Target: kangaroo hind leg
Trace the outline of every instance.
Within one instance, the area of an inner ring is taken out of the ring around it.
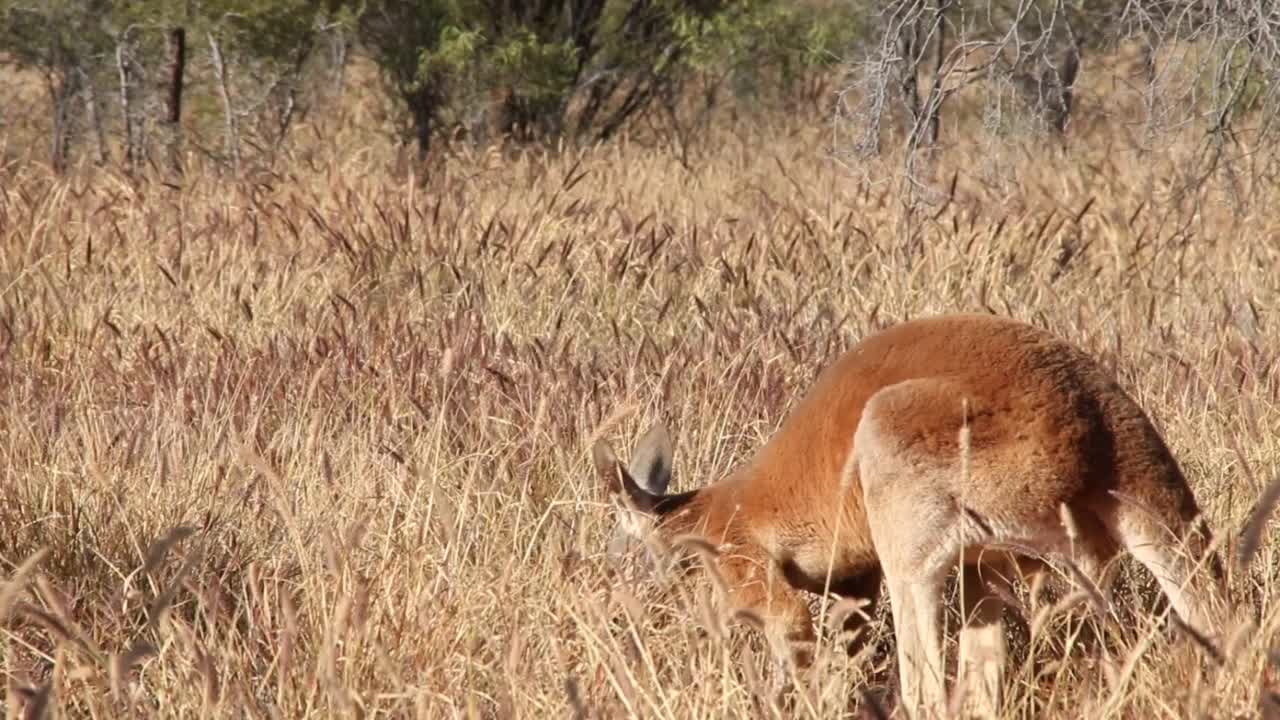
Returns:
[[[1163,517],[1157,508],[1144,507],[1126,499],[1119,499],[1099,515],[1114,539],[1154,576],[1162,592],[1181,621],[1203,633],[1212,636],[1218,633],[1214,621],[1219,605],[1225,601],[1224,589],[1208,551],[1208,539],[1195,518],[1187,518],[1180,515]]]

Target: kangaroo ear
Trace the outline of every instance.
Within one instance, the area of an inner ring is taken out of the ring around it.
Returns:
[[[630,475],[640,487],[652,495],[661,496],[665,494],[672,478],[673,460],[673,449],[671,437],[666,427],[660,422],[652,426],[642,438],[633,453],[628,469]]]
[[[625,495],[636,509],[645,512],[652,512],[664,496],[672,476],[672,446],[670,436],[665,427],[659,424],[651,428],[641,440],[634,453],[629,467],[623,465],[610,445],[601,439],[592,448],[593,463],[611,494]]]
[[[621,493],[624,488],[627,472],[611,447],[605,440],[599,440],[594,445],[592,451],[593,462],[597,472],[604,481],[609,492],[613,494]]]

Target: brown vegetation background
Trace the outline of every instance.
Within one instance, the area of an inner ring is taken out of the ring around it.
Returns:
[[[273,169],[235,180],[193,158],[183,178],[133,177],[91,167],[59,177],[19,157],[0,169],[0,687],[8,716],[87,717],[835,717],[867,711],[892,677],[890,652],[852,658],[828,646],[814,671],[784,687],[759,638],[708,603],[705,583],[672,580],[668,591],[610,571],[602,550],[613,518],[588,462],[590,442],[603,435],[625,446],[655,419],[668,421],[677,434],[677,489],[713,481],[766,439],[821,366],[868,331],[905,318],[950,311],[998,312],[1048,327],[1096,354],[1151,414],[1181,461],[1230,559],[1233,589],[1254,608],[1255,627],[1230,630],[1222,665],[1161,623],[1153,583],[1126,559],[1104,643],[1087,644],[1079,609],[1026,597],[1038,625],[1024,633],[1010,678],[1008,717],[1277,717],[1280,554],[1274,522],[1247,569],[1236,544],[1280,462],[1278,184],[1268,168],[1186,184],[1186,160],[1203,149],[1193,130],[1151,144],[1113,113],[1106,79],[1080,89],[1079,114],[1064,143],[1028,138],[987,142],[978,121],[949,120],[927,176],[937,198],[909,201],[893,157],[874,162],[848,156],[827,114],[781,113],[718,121],[685,163],[637,131],[596,148],[448,150],[427,173],[398,174],[393,149],[364,131],[377,115],[324,130]]]

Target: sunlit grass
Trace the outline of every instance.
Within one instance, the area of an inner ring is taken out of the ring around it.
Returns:
[[[870,182],[824,155],[825,128],[782,125],[712,135],[693,170],[637,142],[559,153],[456,153],[421,184],[391,177],[369,154],[342,150],[238,182],[194,166],[178,185],[133,181],[102,170],[58,180],[16,164],[0,180],[0,659],[8,713],[55,707],[61,716],[761,717],[836,717],[892,690],[890,639],[861,659],[827,651],[809,675],[779,677],[760,638],[713,606],[698,582],[635,583],[608,567],[602,550],[613,519],[589,465],[590,441],[601,434],[625,444],[658,417],[676,430],[678,488],[714,481],[766,439],[821,366],[869,330],[908,317],[957,310],[999,312],[1047,326],[1102,358],[1163,429],[1229,552],[1280,461],[1280,337],[1275,330],[1280,260],[1275,183],[1259,177],[1258,198],[1244,216],[1213,186],[1192,203],[1171,201],[1172,157],[1118,153],[1092,134],[1067,151],[1009,152],[992,182],[993,158],[960,146],[943,153],[936,177],[958,177],[952,200],[908,212],[894,184]],[[1236,567],[1232,587],[1259,607],[1258,626],[1218,668],[1139,609],[1107,651],[1080,648],[1078,611],[1043,617],[1011,676],[1009,717],[1251,717],[1274,691],[1280,549],[1271,523],[1247,572]],[[1127,562],[1121,599],[1146,608],[1155,588]]]

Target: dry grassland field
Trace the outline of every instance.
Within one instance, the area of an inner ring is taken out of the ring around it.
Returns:
[[[882,606],[866,653],[851,658],[827,630],[813,669],[792,674],[772,663],[765,640],[719,605],[704,574],[670,575],[665,586],[635,579],[648,562],[642,554],[616,567],[604,555],[615,517],[589,452],[598,437],[626,449],[657,419],[676,435],[675,490],[719,479],[767,439],[822,366],[867,333],[899,320],[962,310],[1022,318],[1077,343],[1108,367],[1163,431],[1221,542],[1233,592],[1251,617],[1211,649],[1171,627],[1151,576],[1123,556],[1101,627],[1063,589],[1018,590],[1031,622],[1012,624],[1005,718],[1275,718],[1280,710],[1280,548],[1275,521],[1255,512],[1280,463],[1280,186],[1269,172],[1211,179],[1199,194],[1178,192],[1181,164],[1197,147],[1179,140],[1144,153],[1126,132],[1084,120],[1065,149],[1043,140],[1003,148],[955,142],[942,150],[928,180],[951,199],[908,206],[893,166],[833,158],[829,118],[758,120],[711,132],[688,168],[663,149],[626,138],[591,150],[448,152],[420,183],[393,171],[383,152],[313,147],[271,171],[232,180],[194,161],[182,179],[139,179],[87,167],[57,178],[35,163],[11,161],[0,172],[0,695],[7,717],[870,718],[892,706],[896,675],[891,626]],[[1258,546],[1245,563],[1241,538]]]

